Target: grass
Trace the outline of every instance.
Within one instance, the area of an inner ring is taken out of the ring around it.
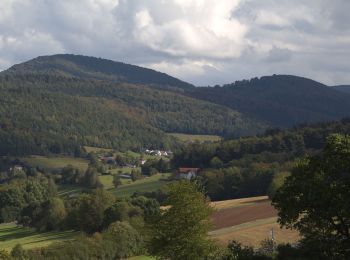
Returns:
[[[76,158],[63,156],[50,157],[40,156],[29,156],[31,157],[27,157],[21,158],[21,160],[33,167],[40,167],[50,171],[60,169],[70,164],[80,169],[85,171],[87,169],[88,165],[88,161],[84,159],[80,158]]]
[[[157,174],[150,177],[146,178],[133,182],[129,182],[125,179],[123,183],[128,182],[115,189],[115,188],[110,190],[112,193],[119,197],[125,197],[130,196],[135,192],[143,192],[154,191],[162,188],[171,182],[166,179],[171,175],[169,173],[166,173],[162,174]]]
[[[79,193],[85,190],[85,188],[80,186],[70,185],[59,185],[57,194],[60,196],[67,196],[72,194]]]
[[[137,256],[129,258],[126,260],[154,260],[155,258],[148,256]]]
[[[13,223],[6,224],[0,224],[0,249],[4,249],[10,252],[16,244],[20,244],[26,249],[45,247],[49,245],[54,242],[58,242],[67,240],[72,239],[78,234],[72,231],[62,231],[42,232],[38,232],[33,229],[19,226]]]
[[[106,152],[106,153],[114,151],[112,150],[114,149],[102,148],[98,147],[84,146],[85,149],[87,153],[92,153],[90,152],[98,153],[102,153]]]
[[[169,133],[169,135],[171,135],[183,142],[192,142],[196,141],[203,142],[207,142],[205,141],[211,142],[220,141],[221,139],[221,137],[220,136],[212,135],[195,135],[176,133]]]

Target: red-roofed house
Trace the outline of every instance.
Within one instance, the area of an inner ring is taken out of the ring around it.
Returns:
[[[187,179],[189,180],[197,176],[200,170],[200,168],[191,168],[181,167],[183,168],[179,168],[178,174],[178,178],[181,179]]]

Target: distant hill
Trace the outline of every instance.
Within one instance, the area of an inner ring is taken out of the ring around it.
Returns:
[[[305,78],[287,75],[276,75],[272,76],[266,76],[259,79],[244,80],[222,86],[197,88],[186,91],[188,96],[195,98],[204,100],[226,106],[244,114],[249,115],[259,121],[263,121],[267,122],[272,126],[289,127],[300,123],[322,121],[342,118],[350,115],[350,94],[342,93],[318,82]]]
[[[176,139],[165,133],[177,133],[211,135],[217,135],[223,137],[240,137],[264,132],[268,127],[286,127],[305,122],[322,121],[342,118],[350,115],[350,94],[344,93],[309,79],[293,76],[280,75],[245,80],[222,86],[197,88],[192,85],[160,72],[132,65],[97,58],[75,55],[54,55],[41,57],[14,66],[0,73],[0,155],[11,154],[77,153],[80,146],[94,146],[124,150],[138,150],[143,147],[166,148],[173,148],[178,146]]]
[[[14,74],[38,74],[81,78],[82,79],[95,79],[106,80],[114,82],[132,83],[150,85],[166,88],[192,88],[195,86],[168,75],[154,70],[137,66],[100,58],[91,57],[79,55],[63,54],[57,54],[59,55],[46,56],[42,56],[20,64],[13,66],[5,72],[7,73]]]
[[[265,124],[253,121],[248,117],[227,107],[196,99],[183,95],[178,91],[170,91],[160,85],[156,88],[152,85],[117,82],[104,78],[105,74],[95,76],[92,69],[86,69],[86,65],[80,65],[76,63],[67,65],[60,56],[51,56],[55,62],[49,64],[50,57],[38,58],[23,64],[17,65],[0,74],[0,155],[60,153],[75,153],[78,146],[86,145],[125,150],[129,149],[138,150],[143,147],[170,148],[176,145],[175,139],[165,133],[170,132],[194,134],[210,134],[224,136],[238,136],[254,134],[266,128]],[[106,67],[102,66],[99,59],[88,58],[91,62],[96,60],[97,64],[89,64],[89,68],[101,66],[100,71],[109,71],[108,64],[115,66],[114,62],[105,61]],[[80,59],[80,57],[68,55],[68,58]],[[129,81],[135,80],[130,73]],[[63,67],[57,66],[60,62],[64,63]],[[160,82],[156,77],[152,82]],[[153,72],[157,75],[164,74]]]
[[[338,86],[334,86],[333,88],[339,91],[344,92],[350,94],[350,85],[340,85]]]

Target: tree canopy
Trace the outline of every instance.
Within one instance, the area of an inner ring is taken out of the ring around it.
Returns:
[[[290,176],[286,178],[284,185],[278,190],[273,200],[273,204],[279,210],[279,223],[283,226],[297,229],[304,236],[304,240],[318,252],[321,257],[330,259],[344,259],[350,257],[350,150],[350,137],[335,134],[329,137],[323,152],[319,155],[313,156],[301,161],[295,168]]]

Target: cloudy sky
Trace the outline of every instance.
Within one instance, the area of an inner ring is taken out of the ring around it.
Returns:
[[[106,58],[153,68],[170,74],[197,85],[210,85],[228,83],[236,80],[271,74],[291,74],[309,77],[330,85],[339,84],[350,84],[350,0],[344,0],[208,0],[27,0],[0,0],[0,71],[14,64],[42,55],[65,53],[81,54]]]

